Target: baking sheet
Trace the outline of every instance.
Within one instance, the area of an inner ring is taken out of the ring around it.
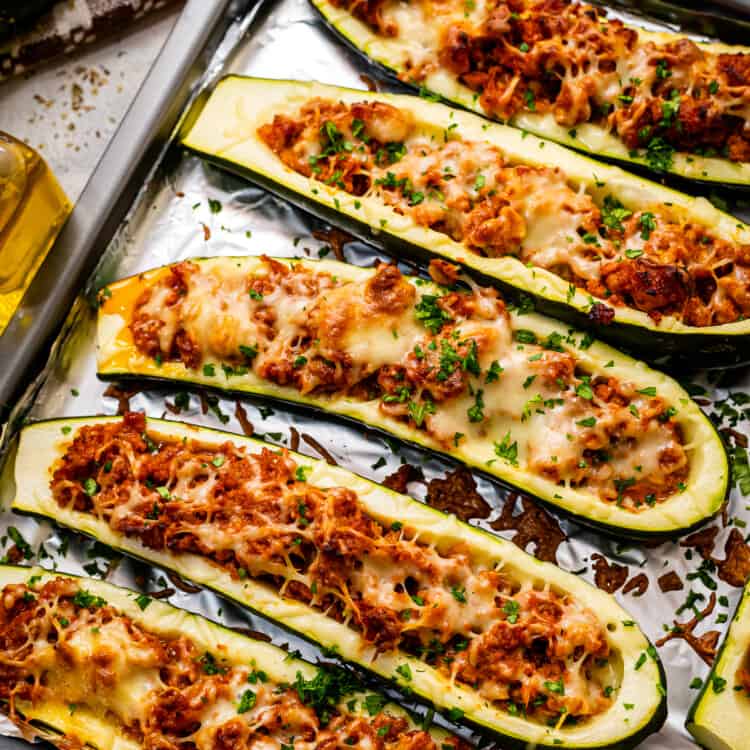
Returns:
[[[326,226],[236,177],[224,173],[172,148],[147,184],[124,224],[105,252],[95,274],[70,315],[44,373],[15,410],[12,427],[27,419],[117,413],[118,399],[105,395],[108,385],[97,381],[94,344],[94,290],[120,277],[193,256],[262,254],[317,257],[328,253],[326,243],[312,236]],[[700,554],[673,541],[652,548],[591,533],[571,521],[559,521],[568,538],[557,550],[558,565],[594,581],[594,553],[628,569],[627,580],[643,572],[650,583],[643,595],[617,593],[618,598],[654,641],[663,635],[691,590],[700,596],[695,605],[702,608],[712,593],[727,598],[696,630],[696,634],[725,628],[740,592],[711,575],[699,575]],[[305,0],[282,0],[264,7],[253,22],[232,29],[207,72],[207,83],[224,71],[268,77],[312,79],[365,89],[361,73],[376,78],[369,68],[335,43]],[[241,401],[257,433],[274,443],[289,445],[291,427],[311,435],[343,465],[371,479],[382,480],[405,461],[422,468],[427,480],[455,467],[415,450],[398,447],[366,431],[279,408],[267,410],[260,401],[244,397]],[[5,510],[0,516],[0,554],[13,544],[5,532],[10,525],[18,529],[36,553],[38,563],[74,573],[106,574],[112,582],[153,591],[174,586],[161,571],[124,559],[111,558],[97,545],[30,519],[17,517]],[[658,650],[667,668],[670,716],[663,730],[642,744],[645,750],[685,750],[694,746],[683,727],[686,711],[697,692],[689,686],[694,677],[705,677],[708,668],[684,640],[672,640]],[[191,391],[189,405],[178,417],[170,410],[177,390],[150,387],[134,391],[128,406],[156,417],[175,418],[241,433],[235,398],[202,397]],[[309,659],[322,656],[314,647],[208,593],[190,594],[177,589],[168,601],[229,625],[247,627],[270,634],[276,643],[300,649]],[[739,394],[750,388],[749,371],[735,371],[711,377],[696,373],[689,377],[710,413],[723,409],[709,404],[724,401],[722,424],[746,435],[750,407]],[[745,533],[744,523],[750,519],[746,499],[735,489],[727,512],[728,526],[721,525],[715,555],[723,558],[723,544],[733,528]],[[477,478],[478,488],[494,512],[478,524],[489,527],[507,500],[507,493],[486,479]],[[379,254],[360,242],[346,245],[346,260],[369,266]],[[685,584],[682,590],[662,593],[656,579],[673,570]],[[6,509],[14,491],[7,461],[0,490]],[[424,486],[416,483],[409,486],[417,498],[424,495]],[[218,213],[209,208],[209,199],[221,203]],[[688,608],[677,618],[683,622],[693,615]],[[303,441],[299,450],[315,454]],[[13,453],[8,429],[6,449]]]

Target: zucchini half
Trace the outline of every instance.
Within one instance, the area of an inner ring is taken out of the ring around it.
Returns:
[[[656,388],[656,393],[676,408],[691,466],[682,491],[648,508],[632,513],[588,490],[559,486],[556,482],[524,469],[522,454],[520,467],[499,459],[492,441],[502,441],[506,428],[500,425],[484,434],[467,420],[458,429],[464,434],[459,443],[448,448],[428,433],[381,411],[378,400],[357,400],[341,395],[303,395],[293,386],[280,386],[257,375],[252,368],[242,374],[227,374],[218,362],[208,369],[189,369],[180,361],[159,362],[136,349],[129,325],[135,304],[145,288],[168,272],[165,266],[108,285],[99,309],[98,330],[98,374],[101,379],[146,378],[198,385],[295,403],[364,424],[424,448],[441,453],[480,471],[509,487],[523,491],[589,525],[613,534],[642,538],[685,533],[719,511],[728,491],[729,471],[724,444],[710,421],[675,380],[597,341],[587,348],[579,348],[576,336],[560,343],[563,350],[573,354],[589,374],[608,376],[637,384],[640,389]],[[542,342],[555,333],[567,339],[568,328],[540,315],[511,313],[512,329],[530,331]],[[368,279],[375,271],[335,261],[276,259],[282,262],[298,264],[349,281]],[[201,259],[195,262],[206,268],[237,267],[250,274],[264,262],[258,257]],[[440,287],[414,278],[420,293],[440,294]],[[513,420],[513,436],[524,435],[523,430],[534,429],[520,418]],[[484,388],[486,400],[509,398],[507,392]],[[526,389],[512,398],[530,398]],[[544,444],[545,435],[537,438]]]
[[[0,569],[0,588],[10,585],[31,583],[34,588],[59,578],[79,580],[81,588],[90,594],[101,598],[120,613],[150,632],[166,638],[188,637],[198,648],[198,653],[210,653],[222,667],[247,667],[252,664],[255,670],[265,672],[269,682],[281,684],[294,684],[299,673],[306,680],[312,680],[318,671],[314,665],[293,656],[276,646],[238,633],[198,615],[190,613],[158,600],[145,598],[137,592],[99,580],[58,572],[51,572],[43,568],[2,565]],[[130,735],[124,733],[119,723],[92,707],[78,703],[72,708],[61,693],[58,700],[16,701],[16,708],[22,719],[39,728],[43,737],[62,748],[80,747],[75,741],[97,750],[138,750],[144,746]],[[125,703],[148,690],[150,684],[144,675],[136,674],[128,677],[129,694]],[[363,694],[357,693],[345,697],[356,699],[356,706],[351,711],[343,701],[338,707],[342,713],[369,716],[363,706]],[[414,724],[407,712],[377,695],[390,716],[407,718],[413,729]],[[452,736],[436,725],[428,730],[439,745]],[[56,683],[62,685],[70,678],[64,672],[56,674]],[[453,748],[452,743],[443,747]]]
[[[330,30],[351,49],[390,77],[418,91],[420,87],[409,78],[409,72],[403,63],[413,46],[420,44],[413,40],[381,36],[345,9],[337,7],[327,0],[310,0]],[[509,125],[593,156],[632,165],[651,171],[643,149],[632,153],[619,137],[599,125],[588,123],[579,124],[574,129],[557,123],[552,113],[537,113],[523,111],[508,120]],[[750,186],[750,162],[733,162],[727,158],[702,156],[685,152],[675,152],[672,165],[668,172],[682,178],[715,186],[746,189]],[[461,83],[449,70],[436,70],[428,73],[421,83],[421,90],[437,95],[447,102],[491,118],[481,105],[477,92]],[[684,34],[665,31],[652,31],[630,24],[644,41],[665,44],[684,38]],[[715,53],[750,53],[750,47],[724,44],[720,42],[701,42],[702,48]]]
[[[750,694],[739,685],[737,678],[738,669],[750,669],[750,583],[746,583],[732,620],[712,667],[696,699],[689,710],[685,726],[699,744],[709,750],[743,750],[748,747],[748,737],[750,733]]]
[[[449,715],[461,715],[469,722],[502,737],[503,747],[620,750],[630,749],[661,727],[666,715],[665,676],[659,658],[649,641],[616,600],[578,577],[527,554],[508,541],[326,462],[292,453],[291,457],[307,466],[306,482],[319,487],[345,487],[355,492],[368,514],[387,527],[396,521],[415,531],[420,540],[445,550],[457,546],[468,547],[478,560],[489,565],[500,563],[504,572],[518,580],[532,580],[537,587],[553,586],[558,592],[568,592],[592,610],[607,628],[611,646],[620,653],[616,668],[622,672],[616,700],[610,708],[587,722],[555,729],[493,707],[469,688],[458,685],[421,660],[400,651],[379,651],[362,639],[358,632],[300,601],[281,596],[275,588],[249,577],[241,580],[200,555],[152,550],[136,539],[113,531],[108,523],[92,514],[60,507],[50,492],[50,468],[62,454],[77,427],[122,419],[116,416],[51,420],[30,425],[22,430],[15,465],[16,494],[13,511],[41,516],[88,535],[113,548],[175,572],[258,613],[386,679],[404,685],[398,674],[410,674],[409,689]],[[201,445],[219,447],[228,440],[256,451],[269,445],[262,441],[177,422],[149,419],[147,425],[151,434],[198,440]]]
[[[460,264],[483,281],[505,290],[533,295],[537,310],[580,327],[593,328],[598,336],[653,362],[665,363],[669,360],[701,368],[734,366],[750,361],[750,320],[700,328],[689,326],[672,316],[664,316],[658,325],[646,312],[624,306],[614,307],[614,318],[609,325],[596,325],[589,314],[593,298],[580,288],[573,295],[567,281],[546,269],[530,267],[512,256],[493,258],[481,256],[444,234],[420,225],[370,196],[357,197],[342,189],[299,174],[285,165],[257,135],[257,127],[273,120],[274,113],[293,113],[310,98],[321,97],[345,102],[382,101],[412,112],[420,132],[442,136],[450,128],[468,140],[489,142],[502,150],[510,164],[559,167],[573,185],[581,186],[601,204],[609,194],[633,211],[667,210],[674,215],[711,228],[718,237],[739,244],[750,244],[750,228],[701,198],[695,198],[657,184],[504,125],[490,123],[474,115],[416,97],[362,91],[315,83],[230,76],[221,80],[181,142],[203,158],[246,177],[291,202],[400,257],[414,257],[425,260],[438,257]]]

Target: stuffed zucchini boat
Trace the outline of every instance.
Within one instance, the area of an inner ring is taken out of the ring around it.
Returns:
[[[750,47],[694,41],[680,33],[651,31],[610,18],[592,5],[566,0],[511,0],[507,2],[421,1],[405,3],[394,0],[311,0],[328,25],[349,46],[398,79],[467,109],[598,157],[639,165],[654,171],[723,186],[748,188],[750,179]]]
[[[280,399],[340,415],[449,456],[604,530],[630,537],[676,534],[699,524],[718,511],[728,490],[728,468],[723,443],[708,419],[674,380],[544,316],[509,311],[493,288],[451,291],[421,279],[403,276],[394,265],[365,269],[334,261],[226,257],[194,260],[152,270],[108,286],[101,295],[98,325],[98,373],[101,378],[149,377]]]
[[[538,561],[509,542],[337,467],[254,440],[194,426],[129,414],[119,417],[58,420],[31,425],[22,431],[15,467],[17,493],[14,510],[48,517],[120,550],[176,572],[242,604],[429,701],[451,719],[463,718],[502,737],[503,747],[631,748],[661,725],[665,716],[665,679],[656,651],[613,597],[550,564]]]
[[[717,655],[713,666],[687,716],[686,727],[700,745],[709,750],[744,750],[748,745],[748,735],[750,731],[750,586],[747,582],[727,633]]]
[[[701,199],[689,197],[510,128],[415,97],[372,93],[313,83],[229,77],[219,82],[182,143],[205,158],[249,177],[268,189],[399,256],[444,259],[461,264],[485,281],[533,296],[538,310],[581,327],[596,328],[597,335],[655,362],[682,355],[692,367],[726,366],[749,361],[750,345],[750,228]]]
[[[144,595],[104,582],[36,568],[0,566],[1,605],[0,610],[0,699],[13,722],[62,748],[90,747],[99,750],[151,750],[188,747],[197,750],[236,750],[281,747],[294,749],[336,747],[424,750],[469,749],[468,744],[436,727],[419,730],[405,712],[378,693],[366,693],[351,673],[336,669],[317,668],[270,644],[243,635]]]

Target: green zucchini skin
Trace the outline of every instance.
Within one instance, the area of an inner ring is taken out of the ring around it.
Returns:
[[[466,263],[469,274],[480,283],[496,287],[504,294],[517,299],[520,293],[533,296],[536,311],[563,321],[575,327],[592,331],[596,336],[631,355],[639,357],[660,368],[675,371],[689,371],[699,369],[722,369],[742,366],[750,363],[750,333],[741,335],[701,333],[699,328],[689,333],[674,334],[655,327],[647,329],[615,320],[608,325],[596,324],[590,316],[567,304],[550,299],[531,289],[515,287],[498,278],[472,268]],[[406,241],[384,229],[376,232],[366,223],[341,214],[308,196],[303,195],[248,168],[187,146],[189,150],[220,168],[246,178],[281,198],[321,219],[341,228],[361,240],[382,249],[397,260],[406,257],[425,263],[440,256],[429,249]]]
[[[645,315],[643,322],[623,320],[616,307],[613,321],[606,325],[599,323],[578,305],[547,291],[543,281],[522,285],[522,279],[509,280],[480,267],[483,259],[467,249],[459,259],[445,255],[435,248],[407,240],[387,225],[381,228],[366,220],[337,209],[326,200],[299,189],[257,169],[248,163],[241,163],[225,158],[206,147],[191,142],[190,133],[185,132],[182,139],[183,147],[211,164],[245,178],[303,210],[346,231],[398,259],[407,258],[422,262],[437,258],[445,258],[454,263],[459,262],[467,272],[481,283],[494,286],[505,294],[517,298],[520,293],[532,297],[537,312],[565,321],[575,327],[592,331],[599,338],[660,368],[675,371],[735,367],[750,363],[750,321],[731,324],[731,332],[722,332],[722,326],[714,326],[710,332],[700,328],[684,328],[677,332],[658,326]],[[274,87],[295,82],[267,80],[268,85]],[[202,115],[193,111],[190,117],[191,128]],[[401,97],[406,101],[396,100],[394,104],[408,107],[409,97]],[[584,156],[575,156],[588,167],[592,160]],[[231,76],[224,81],[241,81],[241,77]],[[654,184],[642,179],[644,190]],[[335,87],[340,91],[350,94],[352,90]],[[197,107],[207,105],[205,97]],[[629,179],[642,181],[637,177],[628,174]],[[258,79],[246,79],[258,84]]]
[[[679,535],[702,524],[722,508],[729,490],[727,449],[714,426],[676,382],[603,344],[595,342],[586,350],[592,372],[605,372],[603,365],[612,361],[615,376],[646,386],[657,384],[670,403],[679,404],[677,419],[690,441],[702,447],[694,451],[686,489],[666,502],[675,503],[663,513],[659,505],[637,514],[625,512],[616,507],[603,505],[592,495],[581,497],[565,488],[537,482],[537,476],[519,467],[484,461],[495,452],[485,450],[492,438],[478,439],[472,451],[460,446],[452,450],[419,430],[383,416],[371,401],[352,401],[345,398],[329,399],[301,394],[293,387],[279,386],[250,372],[245,375],[229,377],[187,368],[182,363],[164,362],[160,364],[139,355],[132,345],[117,339],[127,327],[128,309],[121,307],[121,292],[127,298],[164,270],[158,268],[112,284],[99,318],[99,377],[104,380],[136,378],[155,382],[189,384],[236,395],[260,397],[369,428],[467,465],[506,487],[523,492],[585,524],[611,535],[642,539],[663,538]],[[335,261],[298,261],[313,271],[324,270],[350,281],[369,277],[369,271]],[[555,323],[538,315],[514,316],[514,325],[530,329],[541,339],[557,329]],[[194,259],[197,264],[243,263],[248,272],[258,266],[258,258]],[[574,344],[566,344],[570,353],[582,355]]]
[[[656,733],[662,728],[668,716],[666,696],[649,723],[625,740],[618,742],[595,746],[587,746],[585,750],[632,750],[651,735]],[[173,567],[159,566],[164,569],[203,587],[262,618],[269,619],[267,614],[253,607],[251,602],[233,598],[216,586],[191,579],[176,563]],[[525,741],[492,732],[491,728],[474,721],[465,716],[460,721],[480,732],[490,732],[502,739],[502,747],[508,750],[529,750],[529,744]],[[75,527],[63,525],[60,521],[43,514],[13,509],[17,515],[47,521],[52,520],[58,525],[76,532],[94,541],[102,542],[95,535],[79,531]],[[141,556],[126,548],[110,544],[105,544],[112,550],[149,565],[155,564],[146,556]],[[303,631],[295,629],[280,620],[272,621],[286,631],[304,639],[313,645],[320,647],[319,643]],[[576,750],[574,745],[535,744],[536,750]],[[662,661],[657,654],[657,659],[661,684],[666,686],[667,680]],[[439,707],[417,695],[421,703],[439,711]],[[399,691],[399,686],[393,682],[390,686]],[[367,668],[366,664],[356,666]]]
[[[575,139],[557,139],[541,132],[536,132],[530,127],[523,128],[541,137],[548,138],[597,160],[618,164],[632,170],[651,176],[651,179],[667,178],[675,181],[675,185],[698,186],[706,190],[718,188],[743,193],[750,192],[750,179],[736,180],[728,180],[712,175],[710,171],[700,177],[690,176],[674,167],[668,171],[653,170],[643,156],[610,156],[586,149],[578,144]],[[397,69],[389,65],[385,61],[374,59],[351,38],[342,32],[330,19],[315,0],[309,0],[327,30],[344,46],[374,69],[379,75],[400,88],[406,88],[415,93],[437,98],[449,105],[470,111],[492,120],[492,115],[485,113],[478,105],[471,107],[463,102],[445,95],[443,93],[401,78]],[[725,18],[728,28],[732,28],[732,21]],[[736,41],[746,43],[747,35]],[[509,125],[517,127],[512,121],[508,121]],[[670,11],[664,9],[663,15]],[[658,0],[653,1],[658,6]]]
[[[687,714],[685,726],[697,743],[708,750],[745,750],[750,729],[750,696],[743,691],[738,693],[733,690],[734,675],[739,664],[747,664],[750,647],[750,581],[747,581],[731,619],[729,628],[723,639],[712,666]],[[726,685],[720,693],[714,691],[714,679],[726,679]]]
[[[140,619],[144,625],[155,625],[164,616],[182,618],[180,632],[194,638],[201,637],[201,645],[206,645],[205,640],[228,647],[226,652],[231,663],[240,663],[234,651],[239,647],[248,646],[259,650],[256,662],[260,669],[277,671],[278,664],[287,665],[284,669],[290,678],[300,669],[307,676],[315,673],[316,666],[297,656],[293,657],[286,651],[277,646],[241,633],[201,615],[183,610],[169,603],[160,601],[156,608],[152,606],[156,600],[150,600],[147,609],[160,610],[156,614],[144,612]],[[43,583],[60,577],[76,581],[87,590],[96,592],[119,610],[123,604],[129,604],[139,596],[140,592],[97,579],[56,570],[51,571],[42,567],[2,564],[0,568],[0,587],[10,583],[23,583],[33,576],[38,576]],[[33,721],[35,728],[39,727],[42,738],[54,744],[62,739],[67,733],[75,733],[77,722],[75,718],[67,718],[63,726],[34,717]],[[416,723],[406,710],[382,696],[385,700],[384,707],[400,716],[407,716],[412,726]],[[437,742],[449,736],[449,732],[433,724],[427,730]],[[149,561],[122,550],[125,554],[148,563]],[[97,747],[86,741],[86,747]],[[367,692],[374,692],[368,685]]]
[[[34,509],[35,505],[45,505],[19,493],[11,509],[15,514],[51,521],[62,527],[71,529],[128,556],[173,572],[272,622],[319,647],[331,648],[304,629],[305,620],[296,614],[291,623],[270,614],[254,602],[251,595],[239,593],[236,587],[223,584],[222,576],[215,573],[192,575],[189,560],[182,566],[179,555],[158,553],[121,535],[110,532],[106,538],[101,538],[91,531],[61,518],[50,507]],[[556,743],[537,742],[532,745],[539,750],[632,750],[650,735],[659,731],[667,718],[666,673],[657,652],[648,661],[656,666],[659,700],[648,720],[631,734],[611,742],[596,744],[590,741],[580,745],[572,742]],[[598,597],[607,597],[621,614],[625,613],[612,597],[566,573],[556,570],[552,564],[542,562],[492,533],[453,518],[457,527],[466,529],[469,535],[482,537],[511,550],[513,555],[506,554],[512,567],[518,569],[517,557],[528,559],[528,575],[554,581],[564,587],[556,577],[573,577],[577,588],[591,589]],[[502,747],[511,750],[530,750],[529,739],[502,733],[497,726],[476,720],[467,712],[459,722],[501,740]],[[252,447],[267,446],[275,450],[276,446],[254,438],[247,438],[212,428],[199,427],[195,437],[206,436],[220,444],[227,440]],[[90,418],[75,417],[48,420],[27,425],[27,430],[52,428],[59,434],[58,425],[70,426],[95,421],[119,420],[119,417]],[[371,672],[377,679],[384,680],[397,690],[405,690],[403,685],[373,667],[368,655],[364,654],[361,659],[337,653],[338,657]],[[439,705],[422,694],[415,686],[411,686],[410,695],[441,712],[447,710],[450,704],[448,700]],[[174,427],[195,429],[194,425],[166,420],[148,418],[148,424],[156,429]],[[434,517],[436,525],[447,519],[443,512],[427,506],[427,513]],[[381,491],[398,497],[396,493],[346,471],[355,480],[372,485]],[[309,464],[325,464],[323,460],[292,453],[293,457]],[[643,649],[651,644],[639,629]],[[546,575],[544,570],[534,570],[536,566],[556,571]],[[410,505],[423,506],[419,502],[405,497]],[[115,535],[124,539],[122,546],[116,544]],[[600,615],[608,619],[615,615],[605,612]],[[339,475],[334,479],[340,479],[343,470],[336,469]],[[573,593],[580,596],[581,592],[574,589]],[[17,474],[16,488],[20,485]],[[647,685],[652,685],[649,676]]]

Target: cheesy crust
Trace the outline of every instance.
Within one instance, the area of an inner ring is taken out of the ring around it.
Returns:
[[[259,271],[248,275],[230,262],[208,270],[189,261],[172,266],[140,294],[129,323],[134,345],[140,352],[159,361],[175,360],[209,375],[220,369],[230,378],[252,372],[266,381],[297,389],[301,394],[340,395],[377,404],[382,413],[425,432],[449,450],[468,436],[480,435],[494,444],[497,459],[524,468],[558,484],[581,489],[635,513],[675,496],[689,472],[689,460],[676,419],[677,407],[667,403],[653,388],[642,389],[613,377],[591,376],[572,353],[563,347],[564,337],[555,333],[542,342],[532,332],[513,327],[504,304],[494,290],[475,287],[472,291],[423,294],[393,266],[383,265],[364,282],[346,282],[326,273],[265,258]],[[534,438],[545,433],[545,442]]]
[[[438,70],[474,90],[485,113],[505,121],[521,113],[552,113],[558,125],[571,128],[586,122],[600,125],[620,138],[628,149],[644,152],[651,167],[664,170],[670,167],[674,150],[705,156],[721,156],[735,162],[750,162],[750,55],[743,52],[712,52],[684,36],[663,42],[609,17],[598,7],[569,0],[422,0],[406,3],[395,0],[331,0],[335,6],[349,11],[380,36],[412,41],[401,78],[417,83]]]
[[[115,725],[118,732],[145,750],[269,750],[274,747],[301,750],[347,746],[380,750],[438,750],[438,744],[429,732],[412,728],[405,718],[389,713],[382,696],[372,695],[366,711],[355,709],[359,703],[340,699],[360,688],[349,678],[328,701],[316,700],[330,674],[321,670],[315,678],[307,680],[298,671],[295,683],[277,683],[258,664],[236,665],[221,653],[202,652],[188,635],[168,637],[150,631],[83,587],[81,580],[61,576],[40,584],[40,576],[32,576],[28,583],[8,584],[2,590],[0,602],[0,698],[7,703],[11,719],[23,724],[24,709],[50,700],[68,706],[69,712],[84,711]],[[66,734],[55,741],[61,747],[83,747],[74,734]],[[439,748],[461,750],[467,747],[460,739],[446,736]],[[148,607],[148,596],[138,599],[141,609]]]
[[[300,600],[353,629],[380,652],[405,651],[504,710],[517,712],[542,723],[586,720],[608,709],[617,691],[617,653],[597,615],[572,596],[547,586],[541,589],[475,559],[470,548],[457,546],[441,551],[417,538],[415,531],[395,522],[388,528],[368,514],[354,491],[341,487],[320,488],[305,481],[305,467],[296,463],[286,451],[253,454],[229,442],[216,448],[193,441],[170,440],[148,432],[143,415],[129,414],[120,422],[80,427],[73,435],[52,476],[51,489],[60,506],[95,515],[115,531],[138,539],[151,549],[204,556],[239,580],[250,577],[268,584],[284,596]],[[398,673],[407,685],[411,675]]]
[[[410,112],[383,102],[344,103],[313,97],[295,112],[282,112],[258,129],[258,135],[288,168],[357,196],[367,196],[424,226],[447,235],[471,252],[490,257],[514,256],[527,265],[543,268],[570,282],[571,295],[578,289],[612,306],[627,306],[647,313],[657,322],[666,314],[696,328],[730,323],[750,315],[750,247],[722,239],[706,227],[673,216],[664,204],[647,211],[631,210],[612,195],[601,197],[572,184],[560,168],[509,164],[500,148],[487,142],[466,140],[449,128],[439,134],[422,132]],[[610,322],[613,311],[602,304],[593,306],[598,323]]]

